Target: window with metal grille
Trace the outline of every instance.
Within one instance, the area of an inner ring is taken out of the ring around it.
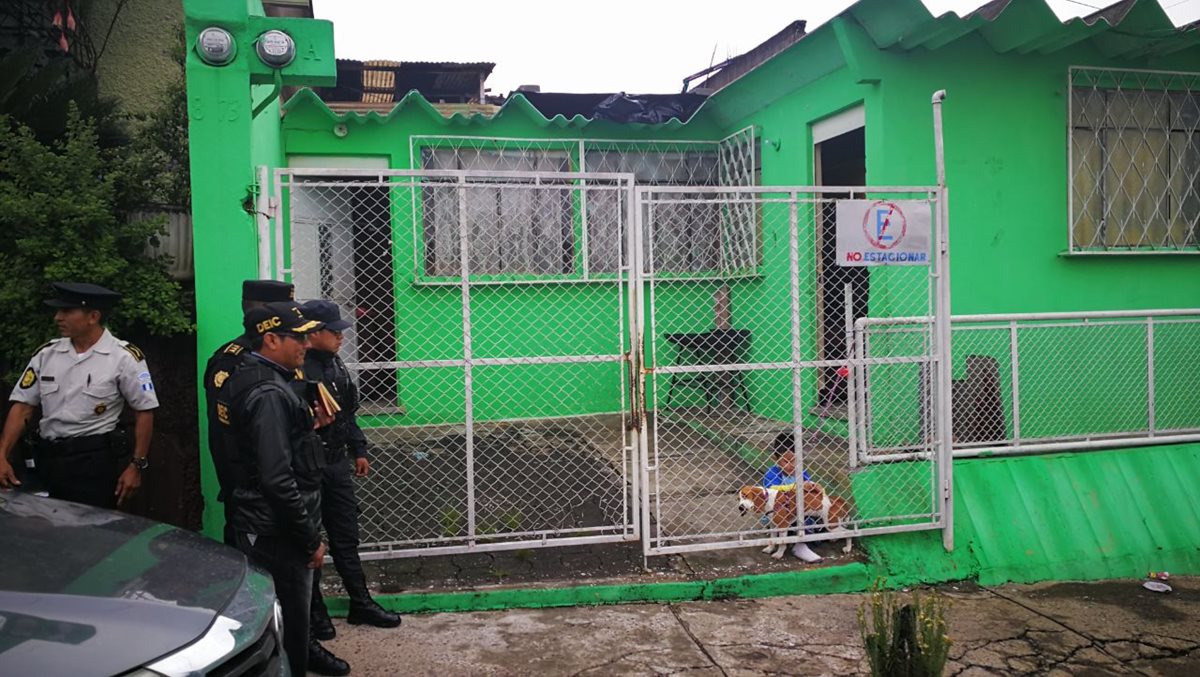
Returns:
[[[563,275],[574,271],[574,232],[569,189],[534,189],[534,181],[527,179],[474,179],[472,188],[460,196],[452,183],[423,189],[426,275],[455,276],[461,272],[459,243],[460,209],[465,209],[468,232],[468,269],[475,275]],[[569,171],[569,159],[564,152],[531,150],[425,149],[422,154],[423,168],[441,170],[469,170],[563,172]],[[478,186],[494,182],[496,187]]]
[[[1196,252],[1200,243],[1200,73],[1081,68],[1071,68],[1070,73],[1070,252],[1075,253],[1112,252]]]
[[[626,196],[614,190],[589,190],[585,182],[558,190],[521,188],[522,179],[496,180],[497,188],[480,190],[475,177],[462,202],[453,182],[425,181],[420,194],[424,277],[456,277],[461,271],[459,245],[460,209],[466,209],[470,275],[566,280],[617,277],[625,257]],[[758,147],[753,128],[746,128],[718,142],[678,141],[525,140],[478,137],[414,137],[422,169],[610,173],[632,173],[639,185],[712,186],[753,185],[757,179]],[[655,232],[644,234],[648,275],[687,278],[756,274],[760,258],[758,211],[748,203],[735,203],[699,195],[694,202],[660,207],[670,214],[657,214]]]

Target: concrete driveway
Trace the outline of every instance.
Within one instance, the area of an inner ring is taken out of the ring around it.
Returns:
[[[409,616],[398,630],[363,628],[336,621],[339,635],[327,646],[353,664],[353,675],[539,675],[672,675],[721,676],[867,674],[856,615],[864,595],[799,596],[753,600],[546,609]],[[1106,675],[1200,675],[1200,579],[1171,579],[1175,591],[1166,595],[1143,590],[1140,580],[1045,584],[982,589],[966,584],[939,588],[938,593],[950,599],[949,633],[954,641],[948,675]]]

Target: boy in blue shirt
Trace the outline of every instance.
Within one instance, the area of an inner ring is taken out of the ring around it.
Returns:
[[[795,449],[793,431],[785,431],[778,434],[772,443],[772,454],[775,464],[768,469],[760,484],[765,488],[777,488],[783,486],[792,485],[799,494],[802,487],[795,487],[797,481],[795,475]],[[822,558],[814,552],[804,543],[796,543],[793,547],[792,551],[795,556],[809,563],[819,562]],[[801,473],[803,481],[811,481],[810,474],[806,470]]]

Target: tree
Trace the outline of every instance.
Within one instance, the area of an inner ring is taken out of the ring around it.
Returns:
[[[163,232],[162,220],[128,221],[123,206],[133,201],[128,194],[145,163],[120,149],[101,149],[94,121],[84,118],[72,103],[68,116],[65,137],[50,143],[40,141],[29,127],[0,117],[0,231],[5,235],[0,241],[0,316],[8,318],[7,337],[0,345],[0,374],[10,378],[23,367],[32,350],[54,334],[50,314],[43,304],[54,280],[90,281],[120,292],[124,297],[110,323],[117,330],[138,328],[163,337],[192,330],[179,285],[167,275],[165,259],[148,256],[145,247]]]

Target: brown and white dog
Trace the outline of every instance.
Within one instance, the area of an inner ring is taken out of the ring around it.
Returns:
[[[739,490],[739,509],[743,514],[747,512],[769,516],[773,538],[762,552],[772,554],[772,558],[781,559],[789,547],[783,540],[788,530],[796,528],[797,520],[796,494],[794,484],[767,488],[756,485],[746,485]],[[842,498],[828,495],[819,484],[806,480],[803,484],[803,515],[817,520],[831,532],[845,530],[839,524],[849,517],[849,506]],[[843,552],[848,553],[851,547],[851,539],[847,538]]]
[[[850,506],[844,499],[827,494],[818,483],[805,481],[804,486],[804,503],[805,507],[804,518],[814,518],[813,526],[820,526],[826,528],[829,533],[847,531],[841,524],[850,518]],[[846,555],[850,552],[852,547],[852,538],[847,536],[845,545],[842,550]]]
[[[739,490],[739,510],[744,514],[748,512],[767,516],[770,522],[772,539],[762,551],[772,555],[776,559],[782,558],[788,549],[788,544],[783,540],[789,529],[794,529],[797,521],[796,493],[793,485],[784,485],[768,488],[756,485],[746,485]],[[820,502],[810,504],[810,497],[806,491],[804,509],[806,513],[810,510],[820,509]]]

